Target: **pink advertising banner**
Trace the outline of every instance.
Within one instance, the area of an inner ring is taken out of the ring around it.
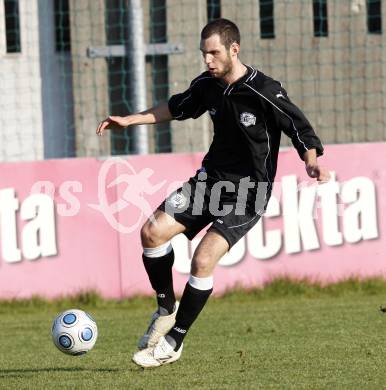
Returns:
[[[140,229],[145,220],[164,198],[177,188],[199,168],[203,154],[190,154],[169,154],[112,158],[104,160],[86,159],[53,160],[25,163],[1,163],[0,189],[0,298],[23,298],[32,296],[57,297],[94,289],[107,299],[153,293],[141,261]],[[330,283],[350,277],[386,277],[385,240],[386,167],[385,162],[386,143],[326,145],[326,154],[319,161],[332,172],[332,179],[329,183],[318,185],[306,175],[303,163],[292,149],[280,151],[279,166],[273,193],[266,213],[259,223],[222,258],[215,272],[215,292],[219,294],[235,286],[251,287],[263,285],[276,277],[306,278],[324,283]],[[175,254],[174,276],[176,291],[181,292],[188,277],[192,253],[205,233],[205,228],[191,243],[182,234],[173,239]]]

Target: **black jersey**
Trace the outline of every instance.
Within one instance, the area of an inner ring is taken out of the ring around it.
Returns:
[[[183,120],[190,118],[197,118],[208,110],[214,126],[214,136],[211,146],[202,163],[208,174],[221,180],[239,181],[241,177],[250,176],[251,180],[273,183],[276,172],[280,140],[282,131],[289,136],[301,159],[306,151],[315,148],[318,156],[323,155],[323,147],[309,122],[299,108],[290,101],[285,90],[279,82],[265,75],[261,72],[247,65],[248,70],[246,74],[235,82],[229,85],[222,80],[212,77],[209,72],[204,72],[192,81],[188,90],[182,93],[174,95],[169,99],[169,109],[174,119]]]

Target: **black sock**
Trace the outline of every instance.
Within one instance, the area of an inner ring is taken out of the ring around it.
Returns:
[[[196,319],[205,305],[213,289],[205,290],[200,290],[192,287],[188,282],[185,287],[177,313],[175,326],[169,331],[166,338],[169,342],[171,337],[175,343],[171,343],[176,352],[180,347],[186,334],[190,327]]]
[[[157,295],[157,302],[159,307],[165,309],[169,315],[174,311],[175,300],[175,296],[173,287],[172,268],[174,261],[174,252],[172,248],[172,251],[161,257],[151,258],[143,255],[143,262],[151,284]]]

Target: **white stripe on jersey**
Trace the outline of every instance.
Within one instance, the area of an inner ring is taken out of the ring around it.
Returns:
[[[286,113],[282,110],[269,99],[265,96],[256,90],[245,82],[244,84],[249,88],[255,92],[257,94],[263,98],[276,108],[279,111],[288,118],[289,118],[292,124],[293,128],[300,143],[302,143],[306,151],[310,150],[306,147],[306,146],[304,142],[300,139],[298,130],[297,129],[292,118]]]

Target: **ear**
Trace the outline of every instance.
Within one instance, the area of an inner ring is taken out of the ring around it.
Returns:
[[[234,42],[230,47],[231,54],[234,55],[238,55],[240,50],[240,45],[238,43]]]

